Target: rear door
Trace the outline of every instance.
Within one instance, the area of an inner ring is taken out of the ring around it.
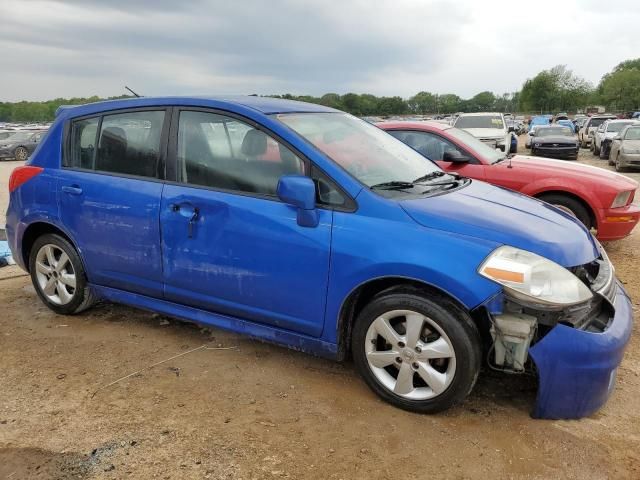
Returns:
[[[162,270],[159,219],[160,200],[163,187],[164,165],[168,127],[167,114],[164,108],[126,111],[76,120],[71,124],[65,154],[65,164],[61,170],[57,185],[62,223],[75,241],[81,253],[91,283],[156,297],[162,297]]]
[[[320,224],[312,228],[297,225],[295,209],[279,201],[275,190],[280,176],[287,174],[304,174],[308,169],[305,162],[285,145],[246,120],[216,112],[184,109],[176,113],[172,125],[169,159],[176,171],[175,182],[164,187],[161,208],[161,224],[166,298],[171,301],[315,336],[322,334],[328,277],[332,219],[332,210],[320,210]]]

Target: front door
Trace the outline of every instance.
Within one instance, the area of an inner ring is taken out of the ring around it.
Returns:
[[[164,127],[165,111],[133,111],[77,120],[73,122],[70,130],[71,140],[57,183],[61,221],[75,241],[84,260],[89,282],[151,296],[162,297],[162,269],[159,222],[160,204],[162,188],[162,132]]]
[[[228,116],[210,112],[181,110],[178,125],[171,134],[173,145],[170,160],[176,161],[177,183],[165,186],[161,204],[161,227],[166,299],[171,301],[315,336],[322,334],[329,263],[332,216],[331,210],[320,210],[320,223],[315,229],[297,225],[295,209],[279,201],[275,193],[278,180],[284,174],[305,173],[305,164],[286,147],[250,124]]]

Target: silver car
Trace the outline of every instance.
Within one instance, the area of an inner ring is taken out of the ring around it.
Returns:
[[[626,126],[618,135],[613,138],[609,160],[609,165],[615,165],[616,171],[623,171],[629,167],[640,167],[640,124]]]

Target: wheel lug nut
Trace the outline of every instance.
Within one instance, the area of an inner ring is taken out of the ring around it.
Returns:
[[[416,346],[415,350],[417,353],[421,353],[422,351],[421,347],[420,346]]]
[[[412,367],[417,370],[419,367],[418,363],[414,363],[413,362]]]
[[[396,357],[396,362],[398,363],[402,363],[402,358],[400,357]]]
[[[403,348],[405,347],[405,343],[403,342],[398,342],[398,347]]]

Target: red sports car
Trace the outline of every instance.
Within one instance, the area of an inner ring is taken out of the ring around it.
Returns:
[[[489,147],[464,131],[439,122],[384,122],[377,125],[436,163],[446,171],[512,189],[548,202],[580,219],[588,228],[597,230],[597,237],[603,241],[620,239],[630,234],[640,218],[640,208],[632,203],[638,183],[630,178],[601,168],[555,160],[517,155],[511,157],[503,152]]]

